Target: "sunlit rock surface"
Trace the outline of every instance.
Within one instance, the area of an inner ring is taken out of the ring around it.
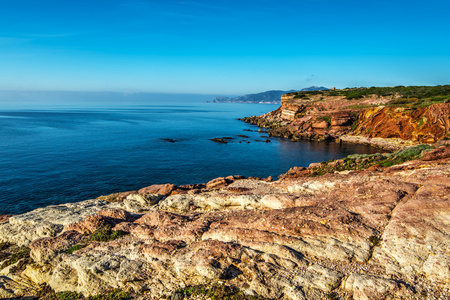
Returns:
[[[125,289],[132,288],[143,295],[161,296],[169,295],[177,288],[198,285],[234,285],[246,293],[276,299],[320,299],[328,295],[348,299],[423,299],[425,294],[440,299],[449,299],[450,269],[450,161],[449,148],[444,146],[427,153],[423,158],[387,168],[326,174],[318,177],[299,176],[271,182],[230,177],[220,178],[207,184],[180,188],[170,185],[146,188],[129,194],[120,201],[91,200],[42,208],[4,220],[0,225],[0,241],[18,246],[29,247],[31,260],[20,269],[2,264],[0,283],[0,296],[4,298],[35,294],[44,282],[57,291],[76,291],[87,295],[101,293],[114,288]]]

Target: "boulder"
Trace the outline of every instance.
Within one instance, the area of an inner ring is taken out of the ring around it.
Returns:
[[[128,196],[127,197],[123,202],[127,210],[134,213],[137,213],[150,210],[156,204],[165,197],[161,194],[133,194]]]
[[[219,188],[224,187],[233,181],[233,179],[228,177],[229,178],[220,177],[212,180],[207,183],[206,186],[207,189],[215,189]]]
[[[411,299],[413,292],[410,288],[394,280],[372,275],[357,274],[352,273],[345,281],[342,285],[347,290],[353,292],[353,299],[357,300],[376,299]]]
[[[120,203],[112,203],[101,200],[88,200],[79,202],[55,205],[39,208],[29,212],[11,217],[8,221],[0,224],[0,241],[19,245],[20,246],[28,246],[31,241],[43,237],[53,237],[62,232],[64,226],[81,221],[90,215],[93,215],[104,209],[117,207]]]
[[[173,191],[177,189],[177,186],[173,184],[168,183],[166,184],[159,184],[153,185],[143,188],[138,191],[139,194],[157,194],[166,196],[168,195]]]

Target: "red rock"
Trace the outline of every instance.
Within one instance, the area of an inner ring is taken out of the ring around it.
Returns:
[[[11,216],[12,215],[0,215],[0,223],[2,223],[8,221]]]
[[[206,188],[209,189],[215,189],[219,188],[224,187],[230,183],[230,181],[223,177],[218,177],[220,178],[216,178],[210,181],[206,184]]]
[[[188,190],[182,189],[178,188],[180,189],[173,190],[170,195],[188,194],[186,193],[188,193]]]
[[[153,211],[146,214],[140,218],[133,223],[145,225],[152,227],[164,227],[179,226],[183,226],[188,220],[188,218],[181,215],[169,212],[161,211]]]
[[[445,146],[441,146],[441,147],[435,149],[424,153],[422,157],[422,160],[427,161],[431,161],[441,159],[449,158],[450,156],[450,147]]]
[[[309,168],[317,168],[321,167],[322,163],[311,163],[309,166]]]
[[[365,110],[360,116],[358,122],[358,126],[355,131],[355,134],[363,135],[369,137],[396,138],[415,141],[423,143],[433,143],[444,138],[450,131],[450,103],[439,103],[427,107],[410,110],[399,108],[379,107]]]
[[[98,214],[86,217],[84,220],[77,223],[73,223],[65,226],[63,231],[71,231],[73,230],[83,234],[90,234],[94,232],[98,229],[106,225],[110,225],[113,227],[122,222],[129,222],[134,220],[134,219],[129,212],[119,209],[111,209],[109,210],[104,210],[99,212]]]
[[[327,129],[329,127],[329,123],[327,121],[323,120],[321,121],[317,121],[313,123],[312,124],[312,128],[317,129]]]
[[[165,184],[159,184],[150,186],[143,188],[138,191],[139,194],[152,194],[169,195],[173,190],[177,189],[177,186],[169,183]]]
[[[109,195],[97,197],[99,198],[96,199],[103,200],[110,202],[123,202],[124,198],[125,200],[127,196],[131,194],[135,194],[138,192],[136,191],[126,191],[128,192],[114,193]]]
[[[154,240],[154,234],[153,236],[154,229],[149,226],[145,225],[141,225],[135,224],[128,227],[125,227],[125,229],[129,229],[132,236],[138,238],[136,239],[144,240],[148,240],[146,239],[153,240]]]
[[[142,252],[147,255],[153,258],[163,259],[167,259],[174,255],[176,251],[182,248],[186,247],[186,243],[184,241],[174,240],[168,240],[170,241],[162,242],[156,242],[148,244],[143,245],[142,248]]]
[[[98,212],[98,216],[99,215],[113,219],[118,223],[124,221],[131,222],[135,220],[129,212],[122,209],[106,209],[108,210],[103,210]]]
[[[382,170],[382,166],[378,164],[374,165],[373,165],[366,169],[369,171],[378,171]]]
[[[348,116],[346,117],[332,117],[331,120],[331,126],[337,126],[339,127],[351,125],[352,121],[352,118]]]
[[[273,180],[273,176],[268,176],[267,178],[263,179],[264,181],[268,182],[272,182]]]
[[[138,224],[130,222],[121,222],[112,228],[112,230],[119,230],[124,232],[131,233],[135,228],[139,226]]]
[[[46,248],[55,250],[59,250],[63,251],[67,249],[71,246],[80,242],[83,236],[83,235],[78,232],[74,231],[66,231],[56,237],[50,238],[42,238],[35,240],[28,246],[32,249],[39,249]]]
[[[92,215],[94,216],[89,216],[85,219],[84,220],[77,223],[73,223],[65,226],[63,231],[76,231],[82,234],[90,234],[94,232],[98,229],[108,224],[109,224],[109,218],[103,216],[97,215]]]
[[[309,175],[309,169],[304,167],[293,167],[284,174],[279,175],[279,179],[293,178],[297,178],[307,176]]]

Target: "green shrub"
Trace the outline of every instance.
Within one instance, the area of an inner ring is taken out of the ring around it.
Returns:
[[[420,158],[423,153],[435,148],[427,144],[423,144],[415,146],[409,147],[400,150],[394,153],[386,153],[382,154],[380,153],[367,155],[363,154],[358,154],[350,155],[343,159],[343,163],[330,165],[331,161],[322,163],[320,167],[311,170],[310,176],[312,177],[319,176],[336,171],[355,170],[359,170],[366,169],[374,165],[379,165],[385,167],[389,167],[394,165],[401,164],[407,161]]]
[[[407,86],[385,87],[371,87],[367,88],[363,87],[357,88],[350,88],[334,90],[330,90],[317,92],[318,91],[309,92],[305,91],[292,93],[296,99],[304,99],[311,95],[318,95],[319,93],[324,96],[343,96],[347,99],[359,99],[368,96],[374,95],[377,97],[390,97],[395,99],[388,104],[390,106],[407,106],[414,108],[425,107],[435,103],[439,103],[448,102],[450,98],[450,85],[443,85],[441,86]]]
[[[83,300],[84,298],[84,297],[81,293],[73,292],[58,292],[60,293],[56,293],[57,299],[60,300]]]
[[[411,159],[419,157],[424,151],[430,150],[434,149],[434,147],[430,145],[426,144],[421,144],[419,145],[405,148],[398,151],[394,153],[394,156],[402,158],[407,158]]]
[[[234,286],[218,285],[213,286],[209,288],[205,286],[199,285],[201,286],[193,286],[183,289],[178,290],[174,293],[188,296],[196,296],[203,295],[213,300],[225,299],[230,300],[263,300],[267,298],[256,296],[251,296],[245,294]]]
[[[347,94],[346,99],[350,100],[353,99],[358,99],[363,98],[363,93],[360,91],[354,91]]]
[[[29,252],[30,254],[30,249],[28,248],[22,248],[18,251],[9,255],[7,254],[4,256],[8,258],[3,262],[3,263],[0,268],[2,269],[6,267],[14,264],[18,262],[19,260],[24,259],[29,259],[30,257]]]
[[[108,224],[98,229],[92,234],[90,238],[92,241],[96,241],[105,242],[117,239],[123,237],[125,234],[125,232],[118,230],[112,230],[112,226]]]
[[[45,292],[44,290],[45,295],[39,294],[39,299],[46,300],[129,300],[133,298],[134,291],[124,291],[116,289],[105,293],[93,296],[84,297],[82,293],[72,292],[68,291],[55,293],[51,288],[45,288],[44,286]]]

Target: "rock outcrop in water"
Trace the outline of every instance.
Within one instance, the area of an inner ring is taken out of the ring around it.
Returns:
[[[3,219],[0,225],[1,257],[0,297],[4,298],[38,294],[45,284],[57,292],[74,291],[87,295],[103,293],[116,288],[123,290],[132,288],[137,294],[136,299],[150,299],[166,295],[175,297],[173,291],[191,286],[232,286],[249,295],[275,299],[420,299],[449,299],[450,269],[450,147],[444,145],[423,154],[422,158],[389,167],[379,165],[371,169],[336,171],[311,178],[312,172],[306,172],[271,182],[232,176],[216,179],[205,185],[175,186],[170,184],[153,186],[109,197],[81,202],[51,206]],[[316,170],[322,165],[317,163],[309,168]]]

